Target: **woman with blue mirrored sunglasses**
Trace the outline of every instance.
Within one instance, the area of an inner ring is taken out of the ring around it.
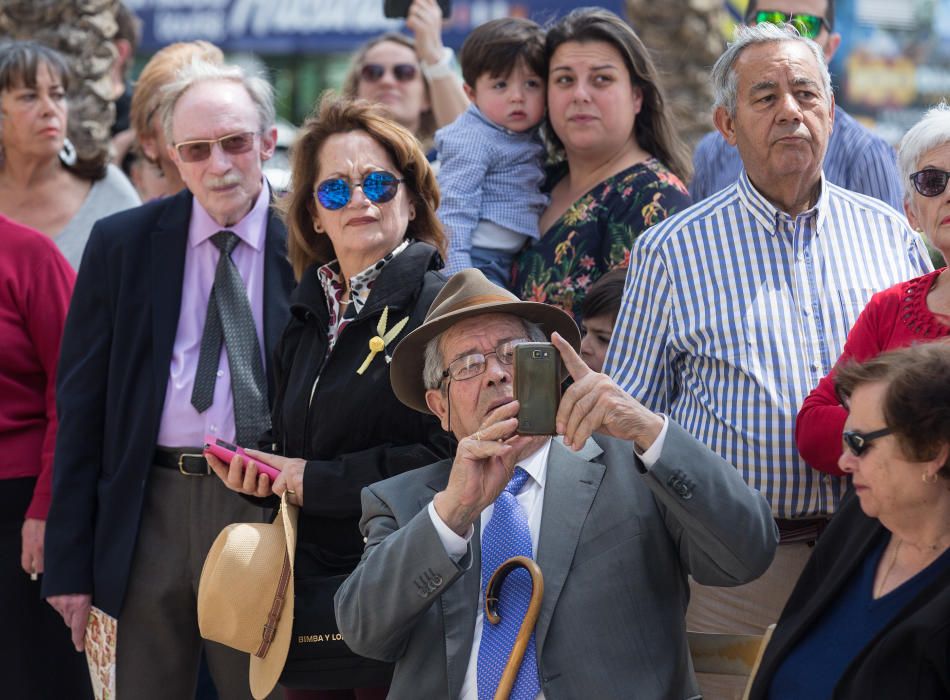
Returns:
[[[350,202],[353,190],[357,187],[361,188],[365,196],[372,202],[378,204],[390,201],[395,197],[399,186],[404,180],[387,171],[382,170],[369,173],[364,177],[363,181],[350,183],[345,178],[334,178],[325,180],[317,185],[315,189],[315,196],[320,205],[329,210],[339,210]]]

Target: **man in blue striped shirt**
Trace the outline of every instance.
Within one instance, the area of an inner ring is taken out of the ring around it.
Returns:
[[[744,168],[735,184],[648,230],[638,239],[632,253],[623,301],[607,357],[606,372],[645,406],[669,416],[739,469],[746,481],[769,499],[783,538],[772,567],[760,580],[736,589],[694,589],[688,622],[695,629],[759,632],[776,620],[825,518],[834,511],[847,483],[810,469],[796,453],[793,424],[802,400],[838,357],[850,327],[872,293],[932,268],[923,245],[895,210],[879,201],[835,186],[823,176],[821,166],[834,120],[834,102],[823,54],[815,43],[774,24],[740,27],[737,37],[712,69],[716,96],[715,124],[726,140],[738,148]],[[705,697],[720,697],[702,677]]]
[[[839,107],[835,111],[835,127],[830,139],[823,165],[825,177],[841,187],[880,199],[902,212],[903,190],[899,177],[894,149],[885,141],[872,133]],[[830,62],[840,43],[840,35],[833,32],[835,8],[835,0],[750,0],[746,14],[746,24],[799,17],[801,21],[797,27],[822,47],[826,61]],[[696,203],[737,182],[743,165],[736,148],[728,143],[717,130],[701,138],[694,152],[694,176],[688,191]]]

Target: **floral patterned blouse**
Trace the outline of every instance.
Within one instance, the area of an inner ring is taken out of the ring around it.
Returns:
[[[628,266],[633,241],[646,229],[689,206],[691,201],[685,186],[668,168],[655,158],[650,158],[604,180],[576,201],[541,237],[523,250],[515,261],[511,290],[522,299],[556,305],[571,313],[580,322],[580,303],[592,283],[610,269]],[[562,162],[549,176],[545,188],[549,190],[567,174],[567,164]]]

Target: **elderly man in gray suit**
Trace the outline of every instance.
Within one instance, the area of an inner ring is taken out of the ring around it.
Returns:
[[[687,646],[684,619],[688,598],[687,574],[708,585],[737,585],[759,576],[771,563],[778,536],[767,501],[743,481],[736,470],[666,417],[648,411],[605,376],[588,369],[578,355],[579,334],[573,319],[558,308],[519,300],[471,268],[453,276],[433,302],[424,324],[407,336],[394,352],[390,373],[397,397],[409,406],[434,413],[459,440],[456,457],[375,484],[363,490],[361,527],[367,543],[361,562],[336,595],[336,615],[343,638],[359,654],[396,663],[390,699],[492,698],[531,596],[531,578],[523,569],[509,574],[500,592],[501,623],[493,625],[483,613],[485,584],[498,563],[518,553],[533,558],[543,571],[544,586],[540,614],[515,681],[511,698],[686,698],[698,696]],[[549,337],[574,381],[560,400],[556,420],[558,439],[517,434],[519,403],[513,396],[513,347]]]

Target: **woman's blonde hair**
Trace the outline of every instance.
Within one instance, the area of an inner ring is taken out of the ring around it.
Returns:
[[[206,41],[196,41],[175,43],[165,47],[156,53],[145,65],[135,84],[130,110],[130,120],[138,139],[153,137],[157,134],[150,124],[152,118],[157,112],[162,100],[163,88],[177,79],[178,72],[194,60],[219,65],[224,64],[224,55],[218,47]]]
[[[406,189],[415,210],[415,216],[408,224],[405,236],[434,245],[444,257],[446,241],[442,226],[435,213],[440,201],[440,194],[435,176],[418,142],[412,133],[389,117],[382,108],[362,99],[355,100],[327,92],[313,113],[307,118],[291,150],[291,175],[290,192],[277,203],[288,230],[288,256],[298,281],[307,268],[314,264],[324,264],[336,258],[332,243],[328,236],[315,234],[313,222],[315,207],[314,189],[319,172],[321,150],[327,139],[336,134],[363,130],[384,148],[403,177]]]

